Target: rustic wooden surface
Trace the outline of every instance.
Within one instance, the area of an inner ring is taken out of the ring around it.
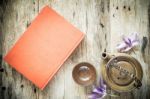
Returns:
[[[109,52],[116,52],[115,46],[121,39],[121,35],[124,34],[128,35],[133,32],[138,32],[141,40],[144,36],[148,38],[148,43],[144,53],[141,52],[141,46],[139,46],[139,50],[135,51],[135,53],[131,53],[131,55],[137,58],[140,62],[142,66],[144,72],[143,85],[140,90],[135,90],[129,93],[121,93],[117,99],[145,99],[150,99],[150,49],[149,51],[150,45],[149,39],[150,37],[150,0],[0,0],[0,29],[2,34],[0,38],[2,42],[1,48],[2,48],[1,52],[4,56],[13,45],[19,38],[42,8],[46,5],[50,6],[63,16],[70,22],[79,29],[86,34],[85,38],[79,46],[64,64],[60,70],[43,91],[40,90],[36,87],[29,81],[13,69],[6,63],[3,60],[1,68],[4,68],[4,71],[0,72],[0,99],[87,99],[87,94],[91,91],[91,87],[83,87],[78,85],[73,81],[72,76],[72,70],[75,64],[83,61],[87,61],[91,63],[96,66],[98,77],[100,74],[100,66],[101,59],[99,63],[98,61],[100,58],[100,53],[105,50]],[[115,97],[106,96],[105,99],[116,99]]]

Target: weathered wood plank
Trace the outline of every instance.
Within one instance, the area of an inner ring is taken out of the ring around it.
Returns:
[[[0,92],[0,99],[62,99],[87,99],[87,95],[91,90],[91,86],[86,88],[76,84],[72,78],[72,70],[74,66],[78,63],[83,61],[87,61],[93,64],[97,71],[98,77],[100,74],[100,53],[105,50],[109,52],[116,52],[115,48],[117,43],[120,42],[122,33],[127,35],[133,32],[138,32],[141,39],[143,38],[143,36],[148,38],[148,44],[145,51],[144,55],[142,54],[140,49],[142,45],[138,47],[140,48],[134,53],[130,54],[135,57],[139,60],[142,65],[144,72],[143,85],[141,89],[128,93],[119,94],[121,96],[117,99],[149,99],[150,97],[150,71],[149,73],[150,67],[149,68],[150,60],[150,44],[149,40],[150,36],[149,32],[150,28],[150,0],[11,0],[7,1],[4,1],[0,8],[0,19],[3,21],[0,21],[0,28],[3,34],[2,37],[2,51],[3,57],[23,33],[31,22],[39,12],[45,5],[49,5],[59,13],[66,19],[76,27],[86,34],[86,36],[82,42],[69,58],[63,65],[59,71],[49,83],[46,88],[42,91],[37,88],[30,82],[4,62],[2,66],[4,68],[4,72],[0,74],[2,80],[0,84],[2,85]],[[106,95],[106,99],[113,98]]]
[[[30,22],[38,12],[37,9],[37,2],[34,3],[30,0],[24,0],[26,1],[18,0],[10,0],[4,5],[3,20],[2,28],[3,38],[3,55],[7,54],[6,53],[13,45],[19,38],[25,30]],[[5,71],[2,75],[2,81],[3,85],[2,86],[6,89],[1,91],[3,91],[2,98],[5,99],[19,99],[27,97],[37,98],[37,94],[34,93],[34,91],[35,87],[26,79],[9,66],[4,63],[2,67],[6,70]]]
[[[132,33],[137,32],[141,40],[144,37],[149,37],[149,30],[148,7],[150,3],[150,1],[148,0],[142,0],[144,1],[138,0],[120,0],[112,0],[110,3],[111,12],[110,21],[111,25],[110,28],[111,36],[110,34],[111,40],[111,51],[113,52],[117,51],[115,49],[117,43],[120,42],[122,34],[128,35]],[[134,52],[136,53],[131,53],[131,55],[135,57],[139,60],[142,65],[143,71],[144,71],[143,84],[142,88],[140,90],[136,90],[132,92],[124,94],[121,95],[121,98],[130,99],[134,99],[132,98],[139,99],[148,99],[150,98],[149,93],[149,74],[148,76],[149,70],[149,57],[150,57],[148,52],[149,46],[146,47],[146,51],[145,51],[147,62],[144,62],[141,51],[141,46],[143,45],[140,45],[137,51]]]

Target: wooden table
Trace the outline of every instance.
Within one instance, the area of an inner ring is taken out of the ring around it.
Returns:
[[[87,61],[93,64],[97,70],[98,78],[100,75],[100,64],[101,62],[100,57],[101,53],[105,50],[108,52],[116,52],[116,44],[121,41],[121,35],[123,34],[127,35],[132,33],[137,32],[140,38],[147,37],[148,41],[146,48],[144,53],[141,52],[141,45],[139,46],[139,50],[135,51],[135,53],[131,53],[132,56],[137,58],[140,62],[144,71],[143,84],[142,88],[139,90],[135,90],[129,93],[121,93],[119,99],[150,99],[150,63],[150,44],[149,40],[150,36],[150,0],[6,0],[2,0],[0,6],[0,29],[2,33],[1,39],[2,43],[2,49],[1,53],[4,56],[19,38],[22,34],[27,28],[35,17],[39,12],[45,5],[49,5],[76,27],[86,34],[85,38],[79,46],[67,60],[59,71],[53,79],[49,83],[46,88],[42,91],[36,87],[28,80],[9,66],[8,64],[3,61],[2,64],[2,68],[4,68],[4,72],[0,72],[0,86],[1,84],[0,93],[0,99],[87,99],[87,94],[91,91],[92,87],[83,87],[75,83],[72,78],[72,70],[74,66],[78,63],[83,61]],[[117,99],[107,95],[104,99]]]

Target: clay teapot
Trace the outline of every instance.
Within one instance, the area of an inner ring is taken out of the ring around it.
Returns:
[[[138,61],[138,60],[131,56],[127,54],[121,53],[111,54],[104,52],[103,52],[101,56],[103,60],[102,65],[100,66],[102,66],[101,70],[102,74],[104,80],[110,88],[116,91],[121,92],[127,92],[132,90],[136,88],[140,88],[142,85],[142,81],[143,73],[141,65]]]

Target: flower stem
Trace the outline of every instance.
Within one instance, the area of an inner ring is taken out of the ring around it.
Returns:
[[[118,95],[107,93],[107,95],[114,97],[119,97],[119,95]]]

